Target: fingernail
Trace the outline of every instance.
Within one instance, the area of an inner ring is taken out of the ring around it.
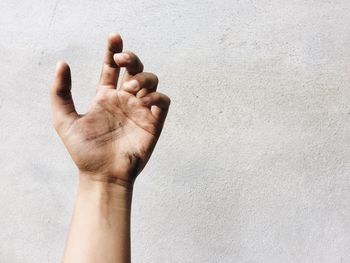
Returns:
[[[125,60],[123,61],[128,62],[130,59],[130,55],[126,53],[117,53],[114,55],[117,60]]]
[[[59,70],[63,63],[62,61],[58,61],[56,64],[55,72],[56,71],[57,72]]]
[[[55,70],[56,74],[57,74],[63,70],[63,69],[60,68],[64,67],[68,67],[67,63],[66,63],[63,61],[59,61],[56,63],[56,67]],[[66,68],[65,69],[66,71]]]
[[[139,86],[139,84],[137,80],[134,79],[128,82],[127,87],[133,89],[137,89]]]
[[[109,38],[111,38],[115,37],[120,36],[120,34],[116,32],[112,32],[108,34]]]

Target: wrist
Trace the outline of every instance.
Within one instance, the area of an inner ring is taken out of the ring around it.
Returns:
[[[119,179],[109,180],[100,180],[101,176],[97,175],[93,175],[79,172],[79,197],[85,199],[89,199],[89,201],[105,204],[109,206],[122,208],[129,209],[131,205],[133,190],[133,183],[127,182],[123,180]]]
[[[80,184],[84,186],[85,185],[88,187],[94,187],[104,189],[108,188],[113,188],[119,186],[124,188],[129,191],[133,191],[134,180],[130,180],[120,179],[121,178],[126,178],[129,176],[112,176],[101,173],[95,173],[89,172],[79,171],[79,178]]]

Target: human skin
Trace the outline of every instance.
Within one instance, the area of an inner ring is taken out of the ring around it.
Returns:
[[[160,135],[166,118],[170,103],[169,97],[157,91],[158,78],[155,74],[143,72],[143,65],[139,58],[132,52],[123,52],[123,44],[120,34],[110,34],[104,58],[100,79],[96,89],[96,94],[86,114],[78,114],[75,109],[71,93],[71,75],[69,66],[64,62],[58,62],[55,77],[51,90],[51,100],[54,126],[76,165],[79,172],[79,189],[63,260],[64,263],[73,262],[78,263],[101,262],[130,262],[130,216],[134,181],[145,166],[150,157]],[[119,81],[120,67],[126,67],[123,77]]]

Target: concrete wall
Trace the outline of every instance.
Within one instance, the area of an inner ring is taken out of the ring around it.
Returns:
[[[162,136],[151,160],[135,185],[132,216],[132,262],[268,262],[350,262],[350,0],[310,0],[190,1],[178,0],[136,1],[0,0],[0,262],[60,262],[72,212],[77,184],[76,169],[52,127],[48,92],[57,59],[64,59],[70,63],[73,76],[73,95],[80,113],[85,111],[94,94],[108,33],[116,31],[122,33],[126,49],[135,51],[144,60],[145,70],[157,73],[160,79],[159,90],[172,97],[172,104]]]

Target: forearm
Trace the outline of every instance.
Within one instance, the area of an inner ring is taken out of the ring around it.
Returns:
[[[83,263],[96,262],[107,263],[111,262],[116,263],[123,263],[130,262],[130,220],[132,197],[132,187],[123,186],[116,182],[110,183],[97,181],[93,181],[85,176],[80,174],[80,181],[77,199],[65,252],[63,263],[68,263],[72,262],[77,263]]]

